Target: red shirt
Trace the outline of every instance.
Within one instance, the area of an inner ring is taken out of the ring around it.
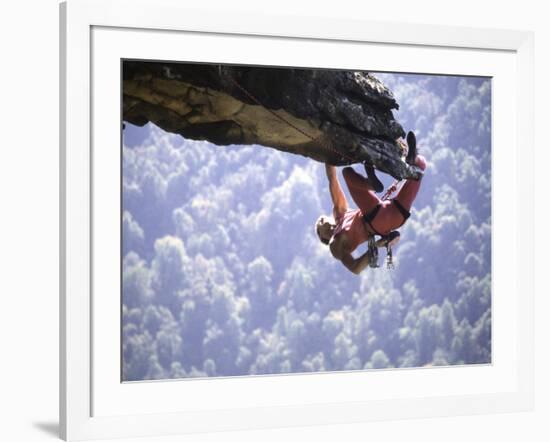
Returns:
[[[368,240],[369,235],[365,227],[361,210],[357,209],[353,210],[349,210],[335,219],[336,223],[336,227],[334,232],[334,236],[338,236],[341,232],[345,232],[348,239],[348,243],[351,248],[350,252],[356,249],[358,245]]]

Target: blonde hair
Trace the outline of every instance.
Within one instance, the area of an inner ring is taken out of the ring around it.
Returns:
[[[322,218],[328,218],[326,219],[330,222],[328,223],[334,224],[334,220],[333,217],[326,215],[320,215],[317,220],[314,226],[315,230],[316,233],[319,239],[323,244],[327,245],[329,244],[329,240],[322,238],[321,237],[319,231],[319,224]]]

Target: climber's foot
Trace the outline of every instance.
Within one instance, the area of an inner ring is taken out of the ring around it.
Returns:
[[[383,183],[376,177],[375,170],[373,166],[372,165],[365,162],[364,166],[368,181],[373,190],[378,193],[382,192],[384,189]]]
[[[406,162],[409,164],[414,165],[417,154],[416,141],[416,137],[414,133],[415,132],[409,131],[406,137],[406,139],[408,147],[408,151],[406,159]]]

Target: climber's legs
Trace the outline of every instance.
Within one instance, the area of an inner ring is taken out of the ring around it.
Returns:
[[[403,215],[395,204],[390,200],[382,201],[382,206],[372,224],[375,229],[383,235],[387,235],[394,230],[402,226],[405,220]],[[421,180],[407,180],[395,198],[403,207],[405,210],[410,211],[416,197],[420,188]],[[415,159],[415,163],[421,170],[425,170],[426,166],[426,160],[418,154]]]
[[[374,166],[365,162],[364,164],[364,168],[366,173],[366,177],[371,188],[372,189],[377,193],[383,192],[384,188],[383,184],[377,177],[375,171]]]
[[[367,179],[363,176],[354,171],[352,167],[346,167],[343,171],[345,180],[353,200],[364,214],[369,214],[378,204],[382,205],[375,218],[371,223],[373,228],[381,234],[386,235],[398,228],[403,224],[403,216],[394,204],[389,200],[381,201],[374,192]],[[407,180],[395,198],[409,212],[421,186],[421,179],[419,180]],[[424,171],[427,165],[424,157],[418,154],[415,159],[415,165]]]
[[[421,182],[421,178],[418,180],[407,180],[395,198],[406,210],[410,211],[413,203],[415,199],[420,188]],[[427,164],[425,159],[422,155],[417,155],[415,159],[415,165],[419,167],[423,172],[426,168]]]
[[[359,174],[351,167],[345,167],[343,170],[343,175],[347,185],[348,189],[353,200],[360,210],[364,213],[368,213],[376,207],[381,201],[376,195],[367,178]]]

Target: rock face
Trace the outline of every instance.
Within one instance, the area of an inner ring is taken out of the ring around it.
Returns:
[[[123,120],[141,126],[150,121],[165,130],[190,139],[206,140],[218,145],[241,144],[256,144],[306,156],[321,162],[342,165],[367,161],[380,170],[398,178],[419,178],[421,171],[404,163],[402,147],[396,140],[404,135],[403,128],[395,120],[391,110],[399,108],[390,91],[379,81],[369,73],[318,69],[271,68],[202,64],[127,61],[123,62]]]

